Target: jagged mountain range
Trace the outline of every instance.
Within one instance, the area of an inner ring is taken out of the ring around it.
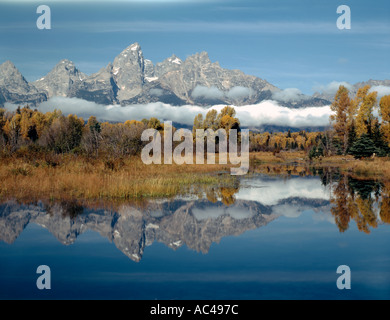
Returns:
[[[145,104],[158,101],[177,106],[186,104],[206,106],[218,104],[239,105],[255,104],[265,100],[273,99],[281,105],[292,108],[329,105],[333,99],[333,95],[325,93],[316,93],[312,96],[297,93],[293,97],[284,95],[282,90],[263,79],[245,74],[239,70],[230,70],[222,68],[218,62],[211,62],[207,52],[196,53],[183,61],[174,55],[159,63],[155,64],[150,60],[144,58],[143,52],[139,43],[134,43],[121,52],[112,62],[96,73],[88,76],[79,70],[74,63],[68,60],[62,60],[45,76],[33,82],[28,82],[11,61],[7,61],[0,65],[0,106],[8,102],[14,104],[28,104],[35,106],[53,97],[74,97],[104,105],[117,104],[123,105],[140,104]],[[370,80],[367,84],[390,86],[390,80]],[[359,83],[351,87],[357,89],[366,83]]]
[[[239,70],[230,70],[222,68],[218,62],[211,62],[207,52],[197,53],[189,57],[184,61],[174,55],[161,62],[154,65],[152,61],[145,59],[139,43],[134,43],[124,50],[109,64],[98,72],[89,76],[83,73],[70,60],[62,60],[45,76],[38,80],[29,83],[10,60],[0,65],[0,105],[5,103],[38,105],[42,102],[56,96],[65,97],[75,97],[105,105],[112,104],[128,105],[133,104],[144,104],[158,101],[175,105],[182,105],[186,104],[199,105],[227,104],[234,105],[254,104],[269,99],[273,99],[273,94],[282,91],[265,80],[246,74]],[[297,107],[307,105],[327,105],[329,101],[315,97],[302,96],[296,101],[281,101],[281,103],[290,107]]]
[[[150,203],[142,209],[129,205],[124,205],[116,211],[101,209],[88,209],[74,204],[58,203],[48,206],[43,203],[24,205],[9,201],[0,205],[0,240],[10,244],[14,242],[27,226],[31,223],[37,224],[49,230],[62,244],[67,245],[73,244],[81,234],[88,230],[93,230],[114,243],[118,249],[133,261],[140,262],[145,248],[157,241],[163,243],[174,250],[184,245],[198,252],[207,253],[213,243],[219,243],[223,237],[242,234],[246,231],[259,228],[266,225],[280,216],[278,205],[275,209],[255,201],[238,200],[232,205],[228,207],[219,202],[211,203],[206,200],[177,200],[162,203]],[[329,205],[329,201],[310,199],[294,199],[290,204],[291,210],[300,211],[307,207],[323,209]]]

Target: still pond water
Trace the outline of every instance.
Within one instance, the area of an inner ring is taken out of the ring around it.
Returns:
[[[257,175],[253,177],[242,179],[237,187],[218,191],[202,199],[191,196],[168,200],[151,201],[142,205],[121,205],[114,209],[83,207],[76,203],[50,203],[19,204],[13,200],[0,204],[0,299],[228,299],[390,299],[390,209],[389,191],[385,184],[374,181],[361,181],[347,177],[339,177],[333,181],[319,177],[276,177]],[[348,265],[351,271],[351,290],[339,290],[335,284],[339,276],[336,271],[340,265]],[[51,290],[38,290],[36,284],[39,276],[36,272],[39,265],[48,265],[51,271]]]

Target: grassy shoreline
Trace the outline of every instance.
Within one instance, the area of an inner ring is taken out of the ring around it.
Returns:
[[[186,165],[180,166],[175,164],[169,165],[144,165],[140,158],[135,156],[119,160],[88,159],[78,156],[65,155],[57,156],[53,159],[37,158],[32,161],[21,158],[12,158],[0,159],[0,199],[12,197],[19,200],[44,198],[52,200],[80,198],[88,200],[102,200],[155,198],[172,197],[178,195],[183,195],[189,192],[196,193],[198,187],[219,186],[229,186],[235,184],[236,178],[227,173],[230,165]],[[224,174],[215,174],[227,172]]]
[[[139,156],[135,156],[117,160],[92,159],[74,155],[48,156],[23,158],[25,157],[0,158],[0,200],[12,198],[23,201],[29,199],[39,200],[44,199],[52,200],[79,199],[94,201],[136,200],[154,198],[166,198],[189,194],[201,194],[212,188],[229,188],[236,187],[239,182],[240,177],[230,175],[230,169],[233,165],[175,165],[144,165]],[[390,179],[390,160],[386,158],[380,158],[361,160],[356,160],[352,157],[336,156],[309,161],[304,152],[283,152],[274,154],[270,152],[255,152],[250,154],[250,173],[310,175],[310,168],[322,168],[327,167],[338,169],[341,173],[350,174],[364,179]]]
[[[292,166],[308,168],[312,167],[315,168],[334,168],[339,170],[343,174],[352,174],[356,176],[360,176],[362,178],[385,179],[390,179],[390,158],[380,158],[378,157],[359,160],[351,156],[339,156],[323,157],[313,160],[309,160],[307,156],[304,152],[283,152],[275,154],[268,152],[257,152],[251,154],[252,163],[255,165],[273,165]]]

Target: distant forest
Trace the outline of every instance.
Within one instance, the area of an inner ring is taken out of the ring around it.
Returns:
[[[141,121],[131,120],[121,123],[100,122],[92,115],[87,121],[72,114],[66,116],[60,110],[44,113],[25,105],[12,112],[0,108],[0,155],[4,157],[16,155],[24,155],[30,152],[63,154],[68,153],[90,157],[106,156],[119,158],[140,153],[145,142],[141,141],[142,132],[149,127],[160,131],[164,131],[164,124],[156,118],[145,119]],[[304,131],[296,132],[266,132],[260,133],[250,132],[250,151],[267,151],[276,153],[291,150],[306,151],[310,159],[335,155],[352,155],[357,158],[369,157],[375,155],[381,157],[390,155],[390,95],[382,97],[378,103],[377,92],[370,92],[370,85],[359,89],[355,97],[351,97],[346,87],[340,86],[330,109],[335,113],[331,116],[332,128],[323,132],[308,132]],[[202,113],[194,118],[193,132],[197,129],[240,129],[240,122],[233,107],[226,106],[220,113],[212,109],[203,117]]]

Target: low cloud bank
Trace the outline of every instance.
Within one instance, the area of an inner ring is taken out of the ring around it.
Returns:
[[[310,97],[303,94],[302,93],[299,89],[295,88],[289,88],[273,93],[273,99],[275,99],[279,101],[288,102],[296,102],[306,100],[310,98]]]
[[[322,93],[325,94],[334,96],[337,92],[339,88],[341,85],[345,87],[350,91],[351,91],[355,88],[351,84],[347,82],[342,82],[334,81],[326,85],[323,85],[317,86],[313,88],[314,90]]]
[[[193,98],[218,99],[221,99],[227,97],[233,100],[238,100],[248,98],[254,93],[250,88],[239,86],[234,87],[227,91],[223,91],[214,86],[212,87],[208,87],[197,85],[191,94]]]
[[[192,125],[195,117],[200,113],[205,116],[208,111],[212,109],[220,110],[226,105],[219,105],[208,108],[197,106],[188,105],[180,106],[174,106],[159,102],[154,103],[125,106],[113,105],[106,106],[76,98],[54,97],[41,104],[38,109],[42,112],[52,111],[56,109],[60,110],[65,114],[75,114],[87,120],[91,115],[95,116],[101,121],[114,121],[123,122],[127,120],[141,120],[144,118],[156,117],[162,121],[171,121],[187,125]],[[242,126],[258,127],[262,125],[271,125],[295,127],[308,127],[329,126],[329,118],[332,113],[329,106],[319,107],[312,107],[301,109],[292,109],[280,106],[274,101],[268,100],[254,105],[238,106],[233,106],[235,109]],[[15,110],[17,106],[6,103],[5,107],[9,110]]]
[[[337,92],[340,86],[342,85],[348,89],[350,91],[358,90],[355,87],[347,82],[339,82],[335,81],[326,85],[313,87],[313,89],[324,94],[334,96]],[[370,92],[374,92],[375,90],[378,94],[378,99],[379,99],[386,95],[390,95],[390,86],[380,85],[376,86],[372,86],[369,91]],[[291,89],[287,89],[283,91],[290,90]]]
[[[371,87],[370,92],[372,92],[376,91],[378,94],[378,99],[379,99],[386,95],[390,95],[390,87],[381,85],[377,86],[375,86]]]

